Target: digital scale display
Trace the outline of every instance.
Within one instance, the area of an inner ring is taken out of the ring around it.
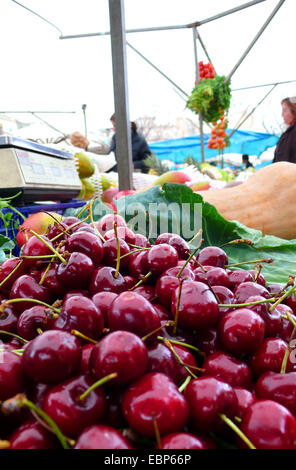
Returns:
[[[74,160],[71,159],[55,158],[54,159],[50,156],[37,154],[32,152],[16,149],[16,153],[21,170],[22,171],[25,183],[60,186],[76,185],[80,186],[81,183],[77,172],[74,165]]]

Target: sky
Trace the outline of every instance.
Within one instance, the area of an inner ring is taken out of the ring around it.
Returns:
[[[101,128],[110,127],[110,117],[114,110],[114,102],[110,35],[87,38],[61,40],[59,31],[10,0],[0,0],[1,80],[1,90],[0,111],[15,110],[76,111],[70,114],[52,114],[40,115],[54,126],[67,133],[76,130],[84,131],[82,105],[86,104],[88,130],[95,133]],[[272,87],[267,87],[238,91],[234,91],[239,88],[282,81],[296,80],[296,70],[294,56],[294,34],[295,0],[286,0],[269,25],[233,76],[231,82],[232,98],[229,116],[230,127],[234,127],[243,114],[253,109]],[[216,70],[219,75],[228,75],[276,6],[279,0],[265,0],[259,4],[200,26],[198,30]],[[129,114],[132,121],[140,117],[156,117],[158,122],[167,123],[180,116],[187,117],[198,123],[198,117],[190,111],[185,109],[186,102],[171,84],[132,50],[127,46],[127,63]],[[195,67],[192,28],[172,30],[134,33],[126,34],[127,41],[131,44],[168,76],[189,95],[194,85]],[[125,29],[178,25],[182,25],[205,19],[247,2],[242,0],[124,0]],[[56,25],[64,35],[109,31],[109,0],[19,0],[22,4],[35,11]],[[282,122],[280,102],[283,97],[296,95],[296,82],[277,87],[245,124],[243,128],[261,131],[278,129]],[[203,49],[197,41],[198,59],[207,62]],[[13,115],[27,120],[29,115]]]

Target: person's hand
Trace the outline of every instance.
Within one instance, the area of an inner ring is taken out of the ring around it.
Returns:
[[[89,142],[86,137],[81,134],[80,132],[76,131],[71,134],[70,137],[71,144],[76,147],[83,148],[81,149],[86,149],[89,143]]]

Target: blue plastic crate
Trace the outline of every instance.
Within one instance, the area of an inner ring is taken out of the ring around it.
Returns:
[[[55,212],[63,215],[66,210],[70,208],[76,208],[83,207],[87,202],[80,200],[74,200],[68,203],[63,203],[43,204],[45,205],[37,204],[16,208],[18,212],[19,212],[26,218],[35,213],[44,211],[49,212]],[[15,238],[18,232],[17,227],[21,225],[23,221],[22,217],[15,212],[8,208],[5,208],[0,211],[4,214],[10,213],[11,217],[9,221],[9,224],[6,228],[3,221],[0,217],[0,234],[6,236],[15,242]],[[16,245],[12,253],[15,257],[19,255],[19,250]]]

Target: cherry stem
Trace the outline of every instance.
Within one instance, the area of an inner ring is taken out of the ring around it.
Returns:
[[[289,348],[287,348],[284,355],[282,363],[280,372],[281,374],[285,374],[286,372],[287,363],[289,354],[290,352]]]
[[[273,262],[274,260],[271,258],[265,258],[267,259],[251,260],[238,263],[225,265],[224,268],[236,267],[237,266],[249,264],[258,263],[268,263],[268,264]]]
[[[205,356],[205,353],[199,350],[199,349],[192,345],[176,340],[170,339],[169,341],[173,344],[175,344],[183,346],[187,348],[187,349],[191,349],[193,350],[197,353],[203,356]],[[164,341],[166,340],[167,339],[161,336],[157,336],[157,339],[163,341]]]
[[[181,296],[182,285],[184,281],[184,279],[181,279],[179,287],[177,302],[176,307],[175,319],[174,317],[175,322],[173,332],[173,334],[176,334],[178,321],[179,313],[180,298]]]
[[[158,331],[167,326],[172,326],[174,323],[174,321],[170,321],[166,322],[167,323],[161,325],[161,326],[150,332],[146,335],[141,338],[141,339],[143,342],[151,336],[155,334]]]
[[[240,429],[236,425],[236,424],[231,421],[226,415],[221,413],[220,416],[221,419],[238,435],[245,443],[250,449],[255,449],[256,451],[256,448]]]
[[[37,238],[45,244],[57,257],[61,260],[63,264],[67,264],[67,261],[54,249],[52,245],[48,243],[45,239],[34,231],[33,230],[29,230],[29,232],[33,234]]]
[[[38,304],[46,307],[58,314],[59,314],[61,310],[54,307],[42,301],[36,299],[26,298],[14,298],[16,299],[11,299],[4,301],[4,303],[0,306],[0,310],[3,305],[5,309],[6,304],[9,304],[21,302],[30,302]]]
[[[45,280],[49,270],[52,264],[52,262],[50,262],[45,270],[45,271],[41,278],[39,282],[39,286],[40,285],[42,286]]]
[[[21,337],[14,333],[9,332],[4,330],[0,330],[0,334],[5,334],[9,336],[11,336],[18,339],[24,343],[28,343],[28,340],[25,339]]]
[[[200,229],[188,243],[188,244],[192,244],[195,240],[196,238],[202,234],[202,229]],[[201,246],[202,240],[200,240],[199,247]]]
[[[96,382],[92,385],[82,394],[78,397],[78,400],[81,401],[85,399],[93,390],[109,381],[118,376],[118,373],[114,372],[104,377]]]
[[[283,294],[269,309],[269,313],[270,312],[274,309],[275,309],[277,305],[281,303],[285,298],[291,295],[295,292],[296,288],[296,286],[293,286],[293,287]]]
[[[43,330],[41,328],[37,328],[36,330],[38,334],[39,335],[43,334]]]
[[[99,342],[85,335],[77,330],[73,329],[70,333],[75,336],[90,342],[94,344],[98,344],[96,343]]]
[[[23,262],[23,260],[20,260],[20,261],[12,271],[7,275],[5,279],[1,281],[0,286],[0,287],[12,276]]]
[[[183,271],[187,265],[193,257],[199,248],[198,246],[187,259],[179,271],[176,276],[177,278],[181,278],[180,277]]]
[[[151,417],[153,422],[155,433],[156,440],[157,444],[157,448],[160,449],[162,448],[160,435],[159,428],[157,422],[157,420],[155,418],[155,414],[153,413],[151,413]]]
[[[82,220],[78,221],[80,222],[75,222],[75,223],[71,225],[66,227],[64,231],[62,231],[57,235],[53,238],[52,237],[51,242],[53,242],[55,241],[63,235],[70,235],[72,229],[84,222],[88,220],[89,218],[89,216],[88,216]]]
[[[170,350],[177,359],[180,364],[183,365],[183,366],[186,370],[192,377],[196,379],[197,377],[196,375],[192,373],[192,372],[188,367],[183,364],[183,362],[178,354],[174,349],[172,345],[169,340],[165,340],[164,343]]]
[[[236,245],[244,243],[245,244],[249,245],[253,245],[253,242],[251,240],[247,239],[236,239],[229,242],[227,242],[219,246],[219,248],[221,248],[230,245]]]
[[[119,273],[120,265],[120,246],[118,234],[117,229],[117,224],[118,223],[114,222],[114,230],[116,239],[117,251],[117,252],[116,271],[114,275],[115,279],[117,279]]]
[[[181,385],[178,390],[179,390],[180,393],[182,393],[185,389],[191,380],[191,376],[189,375],[188,375],[184,382]]]
[[[132,287],[128,290],[130,291],[134,290],[136,288],[146,281],[152,274],[152,272],[148,272],[145,276]]]
[[[269,298],[271,299],[266,299],[258,301],[244,303],[238,304],[218,304],[218,307],[225,307],[230,308],[234,307],[238,308],[245,307],[253,305],[257,305],[259,304],[275,302],[276,299],[274,298]]]
[[[286,315],[282,315],[282,318],[288,319],[292,324],[294,327],[295,330],[296,326],[296,324],[292,317],[291,316],[291,315],[287,310]],[[294,331],[293,329],[293,333]]]
[[[105,239],[99,231],[94,221],[93,216],[93,205],[94,201],[97,197],[93,198],[92,198],[89,205],[89,215],[91,220],[91,224],[95,230],[102,241],[104,244],[106,240]]]
[[[140,247],[138,248],[127,253],[126,253],[119,258],[122,259],[132,254],[143,251],[148,250],[151,248],[144,247]]]

